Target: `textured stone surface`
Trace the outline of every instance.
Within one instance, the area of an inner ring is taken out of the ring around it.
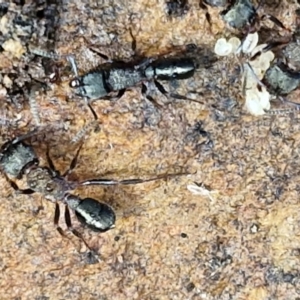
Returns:
[[[298,195],[299,187],[299,120],[297,115],[250,117],[244,111],[239,77],[238,60],[221,59],[209,70],[199,70],[193,78],[175,84],[163,83],[166,89],[170,88],[183,95],[196,90],[196,99],[206,104],[168,99],[153,89],[153,96],[163,107],[158,109],[142,97],[139,87],[133,88],[116,102],[98,101],[93,103],[101,124],[101,131],[86,136],[73,179],[100,177],[120,179],[141,177],[148,178],[158,174],[188,171],[192,175],[131,186],[103,187],[84,187],[75,192],[82,197],[88,196],[109,203],[117,213],[116,229],[103,234],[93,233],[74,222],[89,244],[99,252],[101,260],[96,265],[82,242],[70,234],[65,238],[60,236],[53,225],[54,205],[39,195],[26,196],[16,194],[1,175],[0,225],[2,229],[0,236],[0,299],[161,299],[297,299],[299,295],[299,242],[300,219]],[[60,15],[52,24],[57,30],[50,31],[50,40],[45,38],[44,18],[38,19],[37,6],[29,1],[22,7],[13,3],[0,22],[0,41],[7,46],[0,54],[1,82],[1,125],[2,141],[35,127],[27,99],[21,91],[36,78],[41,91],[37,97],[42,126],[47,126],[49,134],[40,134],[32,142],[38,154],[43,158],[48,145],[58,170],[65,170],[76,152],[78,145],[72,145],[70,141],[91,117],[83,101],[72,94],[68,87],[68,81],[72,76],[66,61],[60,61],[62,82],[50,85],[50,89],[42,91],[45,74],[40,65],[41,59],[28,54],[27,45],[34,45],[63,54],[74,53],[81,74],[102,62],[101,58],[89,50],[90,45],[112,58],[130,60],[132,55],[130,27],[136,39],[138,52],[146,56],[166,54],[176,46],[194,43],[200,46],[206,44],[212,49],[218,37],[232,34],[224,26],[216,8],[209,8],[213,24],[211,32],[197,1],[189,3],[189,11],[181,17],[167,18],[165,1],[75,1],[53,2]],[[292,28],[294,4],[280,4],[275,11],[265,5],[262,9],[279,17],[287,27]],[[186,188],[195,182],[202,183],[209,195],[195,195]],[[13,21],[18,14],[25,20],[20,28]]]

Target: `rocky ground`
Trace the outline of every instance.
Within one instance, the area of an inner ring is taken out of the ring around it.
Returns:
[[[212,51],[217,38],[236,34],[227,28],[219,15],[220,9],[209,7],[212,23],[211,28],[205,18],[205,11],[200,9],[197,1],[189,1],[186,8],[169,17],[166,1],[52,0],[47,3],[34,1],[11,1],[10,5],[0,4],[0,40],[2,47],[0,53],[1,143],[12,137],[25,132],[39,125],[42,132],[30,140],[44,165],[47,146],[58,170],[64,171],[68,166],[82,140],[84,143],[72,179],[77,180],[92,178],[147,178],[162,174],[185,172],[191,174],[137,185],[110,187],[84,187],[74,192],[82,197],[91,197],[110,204],[117,213],[116,228],[103,234],[94,233],[80,226],[73,217],[74,224],[89,244],[99,255],[99,263],[81,241],[71,234],[65,238],[59,235],[53,224],[54,205],[37,193],[31,196],[15,194],[3,175],[0,177],[1,191],[0,211],[1,241],[0,268],[0,299],[102,299],[200,299],[248,299],[300,299],[300,274],[298,268],[300,253],[300,217],[298,198],[300,126],[297,114],[250,116],[244,109],[239,62],[232,58],[221,58],[208,69],[200,68],[192,78],[183,81],[163,82],[165,89],[191,97],[200,103],[163,97],[150,83],[149,90],[161,107],[156,106],[143,97],[140,86],[132,88],[118,101],[96,101],[92,104],[99,118],[100,131],[87,133],[78,143],[71,143],[76,134],[92,117],[83,100],[72,93],[67,82],[74,76],[66,60],[47,60],[48,67],[43,67],[41,58],[28,52],[33,47],[62,54],[74,54],[81,74],[103,62],[100,56],[89,50],[93,47],[113,59],[133,60],[131,29],[137,44],[137,54],[143,56],[171,55],[174,50],[191,43]],[[294,29],[296,4],[285,1],[272,6],[273,1],[265,1],[259,12],[274,14],[290,29]],[[54,66],[58,67],[61,77],[54,83],[49,83],[48,76]],[[276,35],[288,34],[267,22],[264,26]],[[32,96],[37,102],[36,115],[30,107]],[[285,105],[275,101],[272,108],[281,108]],[[61,217],[62,228],[66,227]],[[21,180],[19,186],[26,186]],[[297,91],[292,97],[297,98]]]

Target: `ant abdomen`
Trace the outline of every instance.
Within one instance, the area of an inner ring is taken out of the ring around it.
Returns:
[[[69,207],[74,210],[77,217],[80,222],[88,226],[92,230],[100,232],[104,232],[115,227],[115,223],[116,217],[114,212],[112,208],[106,204],[98,202],[97,200],[90,198],[81,199],[78,197],[73,195],[69,195],[66,200]]]

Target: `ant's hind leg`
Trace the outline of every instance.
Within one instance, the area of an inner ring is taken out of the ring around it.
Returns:
[[[82,234],[75,229],[73,228],[71,220],[70,212],[68,207],[66,204],[65,209],[65,220],[68,230],[69,230],[84,243],[87,248],[93,253],[94,253],[94,251],[88,244],[83,237]]]
[[[142,91],[141,89],[142,95],[143,95],[147,98],[146,99],[150,101],[157,109],[161,109],[163,106],[157,102],[154,98],[147,93],[147,88],[145,84],[143,82],[142,85]]]
[[[203,102],[188,98],[188,97],[175,93],[171,93],[167,92],[163,86],[156,80],[154,82],[157,89],[166,97],[170,97],[174,99],[183,100],[187,100],[192,102],[201,103],[199,104],[204,104]]]
[[[290,31],[290,30],[286,28],[280,20],[274,16],[269,14],[265,14],[260,18],[263,20],[269,19],[271,21],[276,25],[281,28],[285,30]]]
[[[61,235],[65,237],[65,234],[62,228],[58,225],[60,217],[60,208],[57,202],[55,204],[54,224],[57,230]]]
[[[70,213],[67,204],[65,207],[65,220],[68,230],[69,230],[76,236],[82,240],[89,250],[91,250],[90,248],[82,236],[77,230],[73,229],[71,221]],[[60,208],[58,203],[56,201],[55,205],[54,224],[58,232],[64,237],[66,237],[66,235],[62,228],[58,225],[60,217]]]

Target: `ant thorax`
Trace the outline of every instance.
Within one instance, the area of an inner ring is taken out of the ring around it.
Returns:
[[[61,178],[55,174],[53,174],[49,168],[45,167],[33,167],[28,169],[25,173],[28,186],[33,190],[44,195],[47,200],[54,202],[58,201],[63,200],[67,192],[72,189],[71,185],[65,179]]]

